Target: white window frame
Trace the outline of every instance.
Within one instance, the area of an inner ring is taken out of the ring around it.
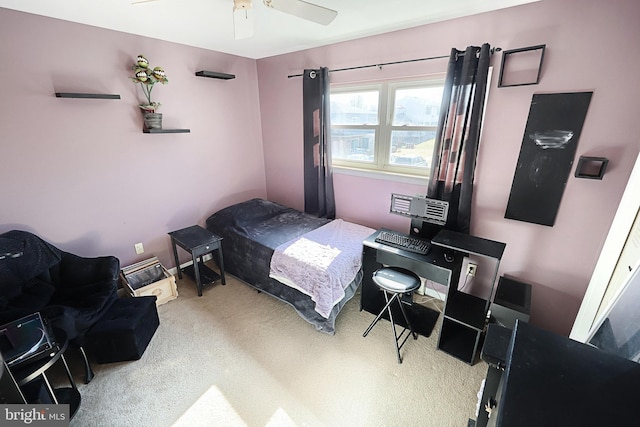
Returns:
[[[431,172],[430,168],[394,165],[390,164],[391,142],[391,134],[393,130],[409,131],[414,130],[437,130],[437,126],[392,126],[393,110],[395,103],[395,94],[398,89],[417,88],[428,86],[444,86],[445,74],[438,74],[433,76],[409,79],[398,79],[381,81],[367,84],[350,84],[332,85],[330,94],[361,92],[374,90],[379,92],[378,105],[378,123],[361,125],[330,125],[336,129],[351,129],[374,130],[375,134],[375,150],[373,163],[360,162],[343,159],[332,159],[332,165],[339,171],[343,168],[348,174],[363,175],[367,176],[371,174],[409,178],[428,179]],[[432,153],[429,153],[427,160],[430,161]]]

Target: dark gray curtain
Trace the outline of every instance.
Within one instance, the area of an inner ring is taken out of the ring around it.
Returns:
[[[428,197],[449,201],[449,216],[445,228],[468,233],[470,228],[471,206],[473,187],[473,179],[481,127],[491,50],[487,43],[480,47],[470,46],[464,51],[452,49],[449,61],[432,162],[432,170],[427,193]]]
[[[321,68],[316,70],[304,69],[303,82],[303,114],[304,136],[304,182],[305,212],[331,219],[335,219],[335,205],[331,159],[330,125],[329,72],[327,68]]]

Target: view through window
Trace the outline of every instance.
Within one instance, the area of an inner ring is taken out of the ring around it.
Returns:
[[[425,177],[429,175],[443,91],[444,79],[423,81],[405,81],[383,82],[375,85],[340,87],[332,88],[330,97],[331,105],[331,124],[332,160],[334,165],[360,169],[400,173]]]

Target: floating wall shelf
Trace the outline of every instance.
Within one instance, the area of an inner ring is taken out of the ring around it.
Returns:
[[[236,78],[235,77],[235,75],[211,71],[207,71],[203,70],[201,71],[197,71],[194,75],[201,77],[206,77],[227,80]]]
[[[168,133],[190,133],[190,129],[143,129],[144,134],[145,133],[153,134]]]
[[[83,93],[74,93],[60,92],[56,92],[56,97],[61,98],[72,98],[95,99],[120,99],[120,95],[116,94],[105,94]]]

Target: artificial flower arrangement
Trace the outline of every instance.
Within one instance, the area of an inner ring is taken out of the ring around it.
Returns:
[[[146,57],[140,54],[137,58],[136,62],[133,67],[134,72],[134,76],[132,79],[134,83],[139,83],[145,96],[147,102],[139,105],[143,112],[155,113],[161,104],[151,100],[151,94],[155,84],[157,83],[166,84],[168,81],[164,70],[160,67],[151,68]]]

